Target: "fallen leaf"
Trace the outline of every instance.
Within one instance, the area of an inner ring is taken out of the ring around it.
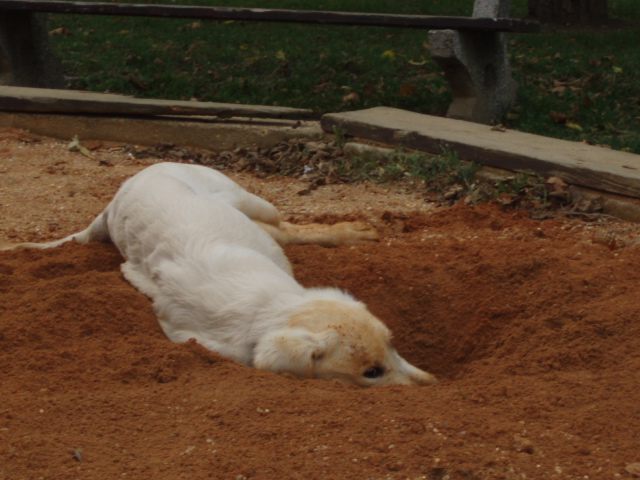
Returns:
[[[362,88],[363,93],[367,95],[373,95],[375,92],[374,86],[368,84],[366,86],[365,84]]]
[[[72,33],[70,29],[62,27],[49,31],[51,32],[47,33],[51,36],[61,35],[66,37],[72,35]]]
[[[79,140],[77,136],[74,136],[72,141],[68,146],[68,150],[72,152],[78,152],[88,157],[91,157],[91,152],[85,147],[81,145]]]
[[[144,90],[148,89],[148,84],[143,80],[132,74],[129,75],[129,80],[131,84],[132,84],[136,87],[142,90]]]
[[[406,97],[411,96],[415,93],[416,89],[416,86],[411,84],[403,84],[402,86],[401,84],[398,94],[398,96],[402,97]]]
[[[328,90],[333,86],[332,82],[328,81],[321,81],[321,82],[315,85],[313,89],[314,93],[320,93]]]
[[[356,103],[360,100],[359,96],[356,92],[352,92],[343,96],[342,99],[343,104],[352,104]]]
[[[286,56],[283,50],[279,50],[276,54],[276,58],[279,60],[286,61]]]
[[[514,199],[510,194],[506,193],[502,193],[497,199],[497,201],[501,204],[505,206],[511,205],[514,201]]]
[[[568,121],[565,125],[569,128],[570,128],[577,131],[583,131],[583,128],[578,124]]]
[[[98,140],[85,140],[87,141],[83,141],[83,146],[90,151],[94,151],[103,148],[104,144],[102,141]]]
[[[567,121],[567,115],[563,113],[554,111],[549,112],[549,116],[555,124],[565,124]]]
[[[550,196],[558,198],[565,201],[569,201],[571,195],[570,186],[560,178],[555,176],[553,177],[549,177],[546,182],[549,193]]]
[[[386,50],[386,51],[382,53],[381,58],[385,59],[394,60],[395,60],[396,56],[396,52],[392,50]]]

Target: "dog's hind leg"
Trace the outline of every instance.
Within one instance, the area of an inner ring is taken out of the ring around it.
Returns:
[[[353,245],[374,242],[379,240],[379,235],[373,226],[363,222],[345,222],[329,225],[315,223],[303,225],[299,225],[286,222],[282,222],[277,226],[256,222],[282,246],[291,245],[317,245],[327,247],[335,247],[345,245]]]
[[[31,248],[40,249],[44,249],[53,248],[74,240],[79,243],[100,242],[110,242],[110,237],[106,220],[106,212],[102,212],[92,223],[88,228],[80,232],[72,234],[59,240],[43,243],[35,243],[5,244],[0,244],[0,250],[19,250]]]
[[[279,226],[281,221],[281,217],[280,213],[275,206],[266,200],[259,197],[244,190],[240,192],[235,192],[238,196],[232,204],[235,208],[243,213],[252,220],[253,220],[259,223],[271,225],[275,227]]]

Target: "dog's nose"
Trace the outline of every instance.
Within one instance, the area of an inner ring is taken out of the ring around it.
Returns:
[[[439,383],[435,376],[414,366],[404,359],[396,352],[394,352],[394,368],[395,378],[389,383],[408,385],[433,385]]]
[[[419,374],[415,374],[410,377],[414,385],[434,385],[439,383],[435,376],[423,371],[419,370]]]
[[[403,366],[400,370],[404,375],[407,380],[405,384],[414,385],[433,385],[439,383],[435,376],[410,364],[402,359]]]

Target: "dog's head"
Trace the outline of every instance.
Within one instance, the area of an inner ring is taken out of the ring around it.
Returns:
[[[398,384],[409,385],[422,385],[438,383],[435,377],[411,365],[398,354],[391,344],[391,335],[387,327],[360,303],[319,300],[313,302],[304,309],[291,317],[286,327],[266,335],[255,348],[254,367],[300,378],[315,378],[327,380],[337,380],[345,384],[366,387]]]

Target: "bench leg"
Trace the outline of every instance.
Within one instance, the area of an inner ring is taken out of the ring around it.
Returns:
[[[482,123],[495,123],[508,111],[515,101],[517,92],[517,84],[512,78],[509,64],[506,33],[459,32],[448,30],[429,32],[429,38],[432,56],[442,67],[453,94],[453,99],[446,116]],[[510,4],[509,0],[476,0],[472,17],[505,18],[509,16]]]
[[[432,55],[442,67],[453,94],[453,99],[446,116],[487,124],[497,122],[515,102],[517,86],[511,75],[506,49],[505,34],[499,33],[461,33],[453,31],[431,32],[429,37]]]
[[[50,47],[48,34],[46,28],[46,15],[42,14],[17,12],[3,12],[0,16],[0,85],[8,85],[47,88],[64,88],[64,79],[61,64]]]

